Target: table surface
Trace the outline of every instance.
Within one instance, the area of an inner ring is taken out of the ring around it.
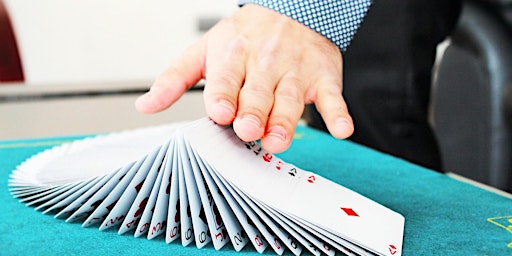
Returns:
[[[402,160],[347,141],[337,140],[326,134],[306,127],[299,127],[291,148],[280,156],[285,160],[307,170],[315,172],[344,186],[360,193],[404,215],[406,219],[403,255],[512,255],[512,199],[502,196],[415,165]],[[0,141],[0,235],[1,255],[17,255],[22,252],[32,255],[101,255],[111,254],[132,255],[170,254],[183,255],[233,255],[237,254],[230,245],[217,252],[211,245],[198,250],[195,246],[182,247],[178,241],[167,245],[162,237],[148,240],[127,235],[118,235],[114,230],[100,231],[96,227],[83,229],[79,223],[67,223],[48,215],[44,215],[19,202],[10,195],[8,189],[8,176],[16,166],[32,155],[56,145],[78,139],[83,136]],[[242,255],[259,255],[250,245],[242,250]],[[276,254],[269,248],[263,254],[271,255]]]

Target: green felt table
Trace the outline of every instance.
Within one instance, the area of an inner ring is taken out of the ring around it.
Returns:
[[[449,177],[347,141],[337,140],[326,134],[306,127],[299,127],[291,148],[280,155],[283,159],[304,169],[318,173],[342,185],[360,193],[404,215],[406,220],[403,251],[403,255],[512,255],[512,200],[480,188],[456,180]],[[100,231],[96,227],[83,229],[79,223],[68,223],[36,211],[13,198],[8,191],[8,177],[12,170],[30,156],[53,146],[79,139],[80,137],[53,138],[0,141],[0,255],[112,255],[238,255],[230,245],[217,252],[211,245],[198,250],[195,246],[182,247],[177,241],[167,245],[162,237],[148,240],[127,235],[117,235],[116,230]],[[242,250],[242,255],[259,255],[250,245]],[[269,248],[263,254],[274,255],[274,251]]]

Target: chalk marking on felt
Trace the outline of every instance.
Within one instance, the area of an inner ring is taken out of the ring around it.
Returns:
[[[304,136],[305,135],[304,132],[299,132],[301,133],[295,133],[293,137],[295,139],[302,139]]]
[[[510,216],[502,216],[489,218],[486,220],[493,224],[504,229],[510,233],[512,233],[512,215]],[[497,221],[503,219],[507,219],[508,223],[510,223],[506,225],[499,222]],[[511,242],[507,244],[508,249],[509,248],[512,248],[512,242]]]

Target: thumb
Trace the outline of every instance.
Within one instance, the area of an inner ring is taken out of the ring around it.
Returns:
[[[153,113],[161,111],[169,107],[181,97],[186,91],[197,83],[204,76],[205,58],[205,39],[203,38],[191,46],[179,57],[177,61],[156,78],[148,92],[138,98],[135,102],[135,106],[138,111],[145,113]]]

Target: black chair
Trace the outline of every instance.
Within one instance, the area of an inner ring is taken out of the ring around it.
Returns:
[[[456,173],[486,184],[508,191],[512,191],[512,0],[488,0],[484,1],[465,1],[458,25],[450,38],[450,42],[436,68],[433,92],[433,122],[435,131],[439,141],[445,171]]]

